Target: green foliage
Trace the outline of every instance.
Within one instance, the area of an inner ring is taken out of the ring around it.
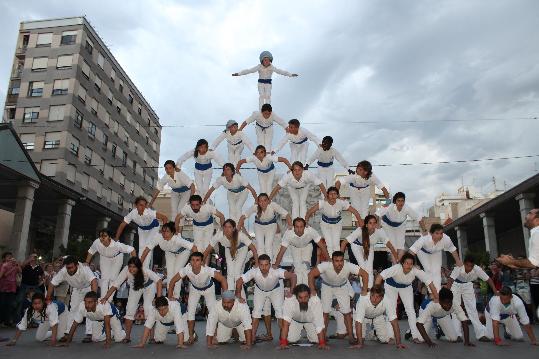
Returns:
[[[72,239],[68,241],[67,249],[63,246],[60,247],[60,251],[61,255],[72,255],[79,259],[79,261],[84,261],[86,257],[88,249],[89,249],[93,242],[93,239],[87,238],[80,239],[82,240],[76,239]]]

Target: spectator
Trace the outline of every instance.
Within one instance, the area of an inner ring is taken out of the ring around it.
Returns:
[[[539,268],[536,268],[531,270],[530,275],[530,288],[531,296],[534,307],[534,312],[537,313],[537,309],[539,308]],[[535,319],[539,321],[539,317]]]
[[[16,261],[11,252],[5,252],[2,256],[2,262],[0,265],[0,325],[10,327],[14,325],[15,320],[14,315],[16,299],[17,281],[17,275],[21,270],[18,262]]]
[[[61,302],[68,305],[69,301],[68,294],[69,290],[69,286],[66,281],[61,283],[61,284],[56,287],[55,288],[54,293],[56,300]],[[63,266],[63,258],[61,257],[54,261],[53,267],[54,271],[54,274],[58,273],[62,268]]]
[[[25,299],[29,290],[32,290],[41,292],[40,284],[42,283],[42,279],[44,272],[38,262],[38,258],[37,254],[33,253],[23,262],[22,266],[22,275],[21,284],[18,292],[17,299],[17,322],[22,316],[23,310],[22,306]]]

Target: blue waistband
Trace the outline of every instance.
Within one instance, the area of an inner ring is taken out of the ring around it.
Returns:
[[[244,186],[239,186],[241,187],[230,189],[227,190],[234,193],[239,193],[245,190],[247,188]]]
[[[299,145],[304,143],[309,139],[306,137],[304,138],[298,142],[290,141],[293,143]]]
[[[305,322],[296,320],[292,318],[292,320],[298,323],[303,324],[312,323],[310,322]]]
[[[328,283],[322,279],[321,280],[322,284],[323,284],[330,287],[335,288],[339,288],[344,286],[349,282],[347,281],[346,281],[340,285],[333,285]]]
[[[162,325],[167,326],[172,326],[176,323],[172,322],[168,322],[166,323],[160,322]]]
[[[180,248],[174,251],[166,251],[173,254],[180,254],[185,251],[188,250],[188,249],[184,247],[180,247]],[[188,241],[192,243],[192,241],[185,239]]]
[[[412,284],[404,284],[396,282],[392,277],[385,279],[385,283],[396,288],[405,288],[410,286]]]
[[[277,282],[277,283],[274,288],[273,288],[270,290],[265,290],[259,287],[258,284],[255,283],[256,287],[260,290],[264,292],[270,292],[280,287],[280,282]]]
[[[263,173],[267,173],[275,169],[275,168],[273,161],[269,167],[265,169],[261,169],[257,167],[257,169],[258,171]]]
[[[139,229],[144,230],[150,230],[154,228],[159,227],[159,221],[156,219],[154,219],[149,225],[141,226],[143,225],[138,225]]]
[[[277,217],[275,216],[270,220],[265,222],[263,221],[259,221],[259,220],[255,218],[255,223],[261,225],[268,225],[272,224],[277,223]]]
[[[55,300],[53,300],[52,303],[56,304],[58,313],[58,315],[62,314],[65,310],[66,308],[65,304],[59,301]]]
[[[509,314],[500,314],[500,320],[503,320],[508,318],[512,316]]]
[[[271,84],[272,84],[272,79],[258,79],[258,83]]]
[[[178,193],[182,193],[186,192],[190,190],[190,188],[186,186],[181,186],[183,187],[176,188],[172,188],[172,191]]]
[[[153,284],[154,283],[153,280],[149,279],[145,284],[144,282],[144,288],[146,288]]]
[[[470,283],[466,281],[462,281],[457,278],[458,279],[453,280],[457,283],[461,284]]]
[[[213,286],[214,282],[213,278],[210,278],[210,280],[208,284],[206,286],[202,287],[199,287],[195,286],[191,281],[191,286],[196,289],[200,291],[204,291],[209,288]]]
[[[340,217],[342,216],[334,217],[330,217],[323,215],[322,216],[322,221],[329,224],[336,224],[340,222],[342,218]]]
[[[432,252],[430,252],[423,248],[421,248],[421,251],[427,254],[432,254]]]
[[[269,128],[273,126],[273,123],[269,124],[271,125],[265,126],[264,126],[260,124],[257,122],[255,122],[257,126],[261,128],[263,130],[267,130],[265,129]]]
[[[387,215],[383,215],[382,217],[382,221],[388,225],[393,227],[397,227],[401,226],[404,222],[396,222],[389,219]]]
[[[352,183],[350,183],[350,187],[351,187],[355,188],[359,190],[369,187],[370,185],[368,184],[364,186],[357,186]]]
[[[426,298],[421,302],[420,307],[420,308],[424,310],[432,300],[428,298]]]
[[[213,223],[213,216],[210,216],[207,220],[203,222],[199,222],[193,219],[193,225],[199,227],[203,227],[209,225]]]
[[[239,142],[235,143],[231,143],[229,142],[230,145],[235,146],[240,144],[244,141],[240,140]]]
[[[333,161],[327,162],[325,162],[317,161],[317,164],[321,167],[329,167],[333,165]]]
[[[212,168],[212,163],[210,162],[206,164],[202,164],[197,162],[195,162],[195,169],[199,170],[200,171],[204,171],[209,169]]]

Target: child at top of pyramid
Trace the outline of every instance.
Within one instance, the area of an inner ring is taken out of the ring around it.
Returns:
[[[291,77],[297,77],[297,74],[288,72],[277,68],[272,64],[273,60],[273,55],[268,51],[263,51],[260,55],[260,64],[252,68],[248,69],[232,74],[232,76],[239,76],[257,72],[259,73],[258,85],[259,97],[259,109],[266,103],[271,103],[272,74],[275,72],[281,75]]]

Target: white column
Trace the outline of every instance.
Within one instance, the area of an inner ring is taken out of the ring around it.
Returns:
[[[457,236],[459,253],[462,259],[463,259],[468,249],[467,236],[466,226],[456,226],[455,229]]]
[[[99,231],[103,229],[107,229],[112,218],[104,216],[97,219],[96,232],[97,235]]]
[[[10,243],[9,247],[11,248],[15,256],[18,260],[22,261],[26,258],[28,249],[28,237],[35,191],[39,187],[38,183],[27,181],[18,184],[15,210]]]
[[[70,225],[72,209],[76,202],[71,199],[64,199],[59,203],[57,217],[55,232],[54,244],[53,251],[53,256],[56,257],[60,254],[60,246],[67,248]]]
[[[521,193],[515,197],[519,204],[521,220],[523,225],[523,230],[524,240],[526,252],[526,256],[530,255],[529,254],[529,242],[530,232],[528,228],[524,227],[525,219],[527,215],[531,210],[535,208],[534,199],[536,195],[533,193]]]
[[[486,251],[490,253],[490,258],[493,259],[498,257],[498,247],[496,238],[495,225],[494,217],[487,213],[481,213],[480,216],[482,218],[483,224],[485,244]]]

